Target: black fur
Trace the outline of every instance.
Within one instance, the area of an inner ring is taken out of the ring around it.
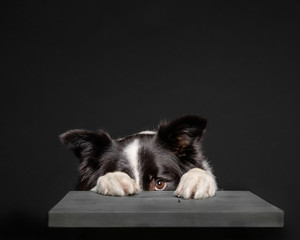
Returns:
[[[76,156],[80,159],[79,172],[79,183],[77,187],[78,190],[89,190],[95,186],[98,178],[103,175],[109,172],[120,171],[127,173],[132,178],[134,178],[132,171],[127,160],[124,156],[123,150],[133,139],[138,138],[140,146],[138,154],[139,158],[140,181],[142,190],[153,190],[153,183],[157,178],[169,183],[164,190],[175,190],[179,182],[182,175],[190,169],[195,167],[205,169],[203,162],[205,158],[202,153],[201,148],[201,142],[207,121],[201,117],[190,115],[179,118],[170,122],[163,122],[159,124],[157,134],[136,134],[120,139],[114,140],[106,133],[100,130],[96,132],[85,130],[72,130],[60,135],[60,139],[68,148],[72,149]]]

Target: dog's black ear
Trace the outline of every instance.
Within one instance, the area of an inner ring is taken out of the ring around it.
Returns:
[[[75,129],[66,132],[60,135],[59,137],[62,143],[72,150],[78,158],[82,161],[87,158],[94,159],[100,156],[105,150],[105,149],[109,147],[112,142],[112,140],[108,134],[100,130],[96,131],[98,133],[87,130],[81,129]]]
[[[193,151],[195,147],[200,147],[200,141],[205,129],[207,122],[207,120],[198,116],[193,115],[189,115],[177,119],[168,123],[169,122],[161,122],[158,129],[158,139],[167,147],[179,157],[184,157]]]

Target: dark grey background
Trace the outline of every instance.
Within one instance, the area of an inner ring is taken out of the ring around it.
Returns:
[[[278,1],[256,3],[239,1],[200,3],[196,1],[135,1],[84,1],[80,2],[44,1],[1,1],[1,9],[1,146],[0,176],[1,184],[1,236],[13,239],[29,237],[39,239],[47,237],[51,239],[61,236],[71,239],[108,236],[121,238],[125,235],[139,239],[154,239],[166,233],[173,239],[192,234],[199,238],[216,239],[222,237],[226,239],[299,239],[297,207],[299,200],[299,120],[299,23],[300,5],[292,2]],[[161,119],[172,119],[188,113],[199,114],[209,119],[205,144],[206,154],[213,165],[220,188],[227,190],[249,190],[285,211],[285,229],[109,229],[83,231],[79,229],[47,229],[47,213],[68,191],[73,189],[77,179],[77,160],[58,141],[57,135],[71,128],[104,129],[114,137],[119,137],[139,131],[155,129]]]

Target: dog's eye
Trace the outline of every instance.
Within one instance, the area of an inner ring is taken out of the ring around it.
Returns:
[[[166,182],[165,182],[162,180],[158,179],[157,181],[156,179],[155,186],[155,190],[163,190],[166,186],[167,185]]]

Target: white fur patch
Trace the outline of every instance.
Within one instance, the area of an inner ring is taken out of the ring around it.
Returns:
[[[139,170],[138,157],[139,145],[139,141],[140,140],[136,139],[135,140],[125,147],[124,152],[132,168],[134,177],[138,186],[140,186],[140,177]]]
[[[209,174],[213,175],[212,170],[210,164],[206,161],[208,160],[203,160],[202,164],[203,168],[203,170],[204,170]]]
[[[180,182],[177,188],[174,193],[176,196],[181,197],[187,199],[191,198],[198,199],[206,198],[214,196],[217,190],[217,185],[215,179],[215,178],[211,173],[210,171],[205,171],[199,168],[193,168],[186,173],[181,177]]]
[[[158,132],[153,131],[150,131],[146,130],[148,131],[144,131],[137,133],[140,134],[146,134],[153,135],[157,133]]]
[[[97,185],[92,189],[90,190],[104,195],[121,196],[136,194],[138,191],[139,193],[139,187],[136,183],[134,179],[130,178],[126,173],[117,171],[115,172],[111,172],[106,174],[106,175],[99,177],[97,181]]]
[[[130,135],[131,136],[141,135],[143,134],[150,135],[154,135],[158,133],[154,131],[145,130],[147,131],[144,131]],[[120,141],[126,138],[127,137],[121,137],[116,139],[118,140],[116,141]]]

